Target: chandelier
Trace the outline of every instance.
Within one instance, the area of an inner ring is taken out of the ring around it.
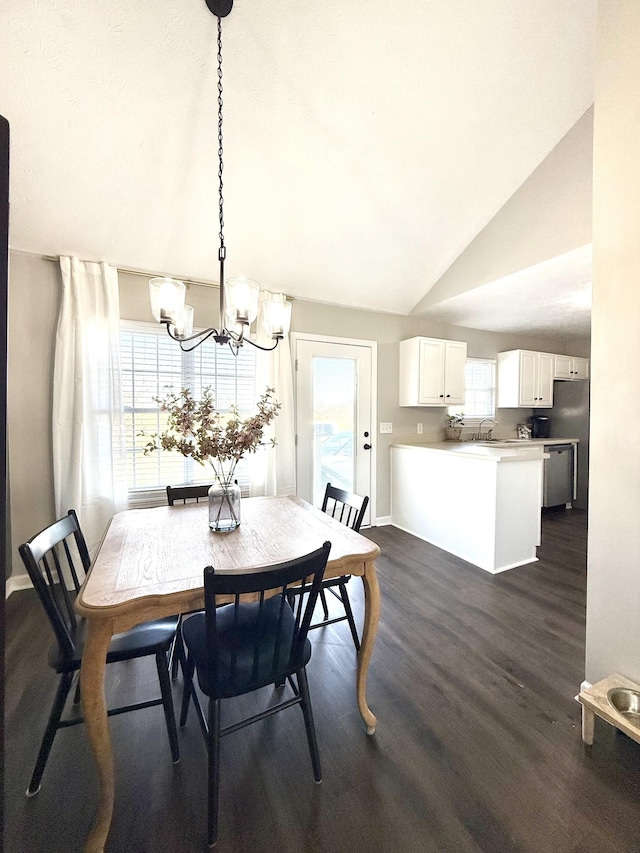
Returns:
[[[217,18],[218,134],[218,181],[219,247],[218,251],[219,271],[219,328],[210,328],[194,333],[194,310],[192,306],[185,304],[186,290],[184,282],[168,277],[154,277],[149,282],[151,307],[154,318],[165,325],[169,336],[180,343],[181,350],[189,352],[211,337],[220,345],[228,344],[235,356],[245,342],[265,351],[273,350],[288,333],[291,319],[291,304],[282,293],[264,295],[262,306],[262,317],[266,332],[273,341],[272,346],[263,346],[248,338],[249,327],[257,318],[259,307],[259,284],[244,276],[225,280],[224,269],[226,251],[224,237],[223,161],[222,18],[228,15],[233,5],[233,0],[205,0],[209,9]]]

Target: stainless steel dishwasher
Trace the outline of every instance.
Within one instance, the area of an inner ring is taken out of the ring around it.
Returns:
[[[574,470],[574,444],[560,444],[558,445],[544,445],[544,452],[550,455],[544,462],[543,507],[549,507],[564,504],[570,509],[573,496]]]

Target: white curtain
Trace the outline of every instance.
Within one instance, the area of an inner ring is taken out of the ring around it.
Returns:
[[[278,344],[275,350],[268,352],[258,351],[256,366],[256,382],[258,393],[262,393],[267,386],[275,389],[277,401],[281,403],[281,410],[268,430],[268,438],[274,438],[277,446],[260,448],[251,459],[251,495],[288,495],[296,493],[295,465],[295,427],[293,377],[290,341],[288,336]],[[273,342],[264,336],[258,338],[257,342],[263,345],[270,346]],[[270,294],[261,292],[261,300]]]
[[[53,402],[53,459],[56,517],[61,517],[71,508],[76,510],[91,554],[95,551],[112,516],[127,505],[124,459],[119,344],[119,303],[117,270],[107,264],[84,262],[75,258],[61,257],[62,297],[55,344]]]

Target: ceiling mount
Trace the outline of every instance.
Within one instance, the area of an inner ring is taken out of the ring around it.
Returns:
[[[205,0],[208,8],[215,16],[220,18],[228,15],[233,7],[233,0]]]

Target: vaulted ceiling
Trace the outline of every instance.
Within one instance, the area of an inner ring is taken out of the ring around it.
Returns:
[[[270,290],[283,291],[295,297],[408,314],[594,101],[593,76],[596,0],[389,0],[236,0],[231,14],[223,20],[225,230],[228,275],[246,273]],[[48,255],[70,254],[123,267],[206,281],[217,280],[217,159],[216,21],[203,0],[5,0],[0,6],[0,109],[11,125],[11,248]]]

